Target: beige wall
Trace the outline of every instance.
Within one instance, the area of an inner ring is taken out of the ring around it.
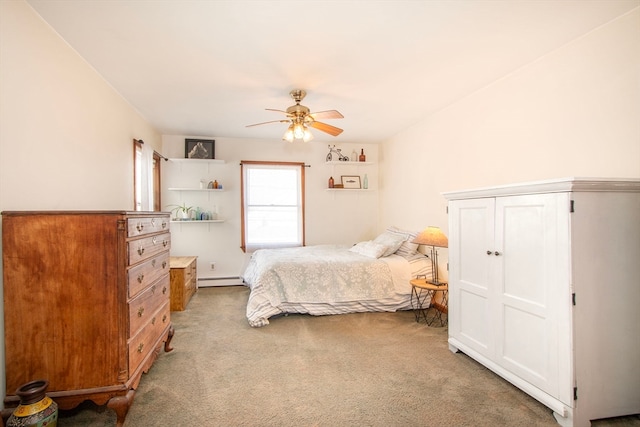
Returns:
[[[71,48],[23,1],[1,1],[0,6],[0,121],[0,209],[133,209],[133,137],[160,148],[161,136]]]
[[[384,143],[381,149],[381,216],[380,227],[391,224],[419,230],[429,225],[439,226],[447,233],[446,202],[441,193],[454,190],[574,176],[587,177],[640,177],[640,9],[635,10],[566,45],[423,120]]]

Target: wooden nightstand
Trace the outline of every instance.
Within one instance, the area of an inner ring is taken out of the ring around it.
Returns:
[[[412,287],[411,304],[415,314],[416,322],[420,322],[420,318],[424,318],[429,327],[438,319],[440,326],[446,326],[448,318],[443,319],[442,317],[444,310],[447,310],[448,296],[448,283],[442,283],[435,285],[429,282],[425,279],[414,279],[410,281]],[[442,302],[440,303],[442,310],[431,303],[437,292],[442,292]],[[433,315],[428,316],[428,310],[430,306],[433,307]],[[427,300],[430,304],[425,307]]]
[[[197,290],[197,257],[193,256],[183,256],[181,257],[170,257],[170,284],[171,288],[170,295],[170,311],[181,311],[185,310],[188,303]]]

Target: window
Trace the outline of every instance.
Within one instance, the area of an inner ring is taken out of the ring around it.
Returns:
[[[245,252],[263,248],[304,246],[304,163],[241,161],[242,197],[242,248]]]
[[[144,146],[144,141],[134,139],[134,210],[139,211],[160,211],[160,175],[161,177],[160,164],[161,156],[150,148]]]

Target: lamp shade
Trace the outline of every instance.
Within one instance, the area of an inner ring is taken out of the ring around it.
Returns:
[[[444,233],[437,227],[429,226],[418,235],[412,242],[417,244],[430,246],[448,248],[448,239]]]

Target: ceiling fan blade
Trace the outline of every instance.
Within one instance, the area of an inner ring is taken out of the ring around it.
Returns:
[[[273,111],[283,113],[289,116],[290,116],[290,114],[283,110],[267,108],[265,110],[269,111]]]
[[[276,120],[259,123],[248,125],[245,127],[251,127],[256,126],[273,123],[287,123],[291,122],[288,120],[284,120]]]
[[[308,114],[315,120],[320,119],[335,119],[344,118],[344,117],[341,113],[336,110],[328,110],[324,111],[316,112]]]
[[[320,122],[314,121],[309,123],[309,127],[310,126],[319,130],[327,133],[333,136],[336,136],[343,132],[343,130],[339,128]]]

